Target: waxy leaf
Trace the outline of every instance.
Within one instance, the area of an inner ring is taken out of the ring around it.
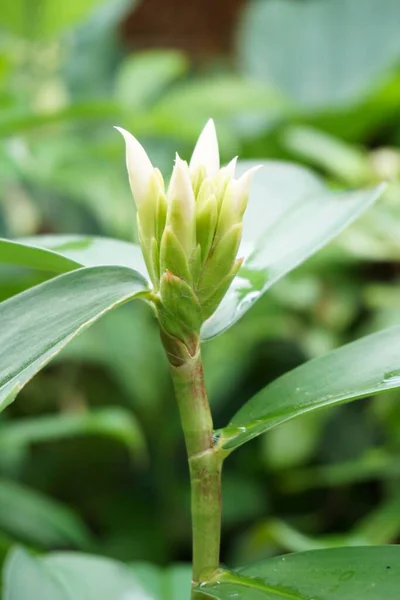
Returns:
[[[59,254],[55,253],[50,250],[46,250],[39,247],[32,246],[16,240],[0,239],[0,262],[5,264],[20,265],[30,267],[46,271],[51,271],[55,273],[64,273],[78,268],[82,265]]]
[[[104,314],[113,308],[140,295],[146,288],[147,282],[134,271],[123,267],[113,267],[109,266],[80,269],[60,276],[28,290],[0,304],[0,403],[15,391],[15,385],[22,387],[66,345],[77,335]]]
[[[398,600],[400,585],[400,546],[377,546],[371,547],[337,548],[333,549],[311,551],[272,558],[241,569],[235,573],[223,571],[211,581],[199,587],[199,597],[227,600],[234,598],[238,600]]]
[[[152,565],[140,564],[130,567],[116,561],[98,557],[68,552],[51,554],[41,559],[31,555],[20,547],[11,552],[7,558],[3,571],[4,591],[3,600],[26,600],[33,596],[41,600],[104,600],[187,600],[190,595],[191,571],[190,566],[180,565],[164,570]]]
[[[400,387],[400,325],[363,338],[312,360],[283,375],[264,388],[242,407],[233,418],[228,427],[222,430],[222,444],[225,449],[233,449],[279,424],[312,410],[347,402],[379,392]]]
[[[147,272],[145,267],[140,248],[138,245],[105,237],[97,237],[77,235],[42,235],[34,237],[15,240],[0,239],[0,263],[19,265],[61,274],[82,267],[111,265],[128,267],[137,271],[145,276]]]
[[[319,178],[306,169],[283,163],[268,162],[263,164],[263,168],[255,174],[247,210],[245,214],[242,247],[238,254],[245,259],[230,289],[215,313],[204,324],[202,330],[202,338],[207,339],[217,335],[237,321],[252,305],[256,300],[285,275],[303,262],[329,242],[373,204],[384,190],[384,186],[353,192],[334,193],[324,186]],[[252,162],[241,162],[238,171],[252,166]]]

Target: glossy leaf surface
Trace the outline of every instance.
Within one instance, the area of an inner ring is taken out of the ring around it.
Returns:
[[[70,341],[83,330],[111,309],[135,297],[146,289],[146,281],[133,271],[127,268],[110,266],[81,269],[58,277],[24,292],[0,304],[0,402],[15,390],[16,385],[22,387]]]
[[[283,163],[268,162],[263,164],[263,168],[254,176],[254,183],[244,221],[243,243],[239,255],[245,256],[244,262],[230,289],[217,310],[202,327],[202,339],[208,339],[222,332],[239,319],[252,305],[258,298],[285,275],[299,265],[329,242],[374,203],[383,191],[383,187],[352,192],[334,193],[324,186],[319,178],[306,169]],[[250,162],[241,162],[239,171],[254,165]]]
[[[223,446],[227,449],[232,449],[282,423],[307,412],[332,405],[343,403],[383,391],[400,387],[400,327],[396,326],[371,335],[344,346],[306,363],[278,378],[262,390],[243,406],[234,417],[228,427],[222,430]]]
[[[217,580],[204,585],[201,589],[205,592],[204,597],[226,600],[234,598],[240,600],[397,600],[400,587],[400,546],[378,546],[370,547],[341,548],[312,551],[273,558],[239,570],[238,573],[222,572]]]
[[[131,567],[115,561],[93,556],[69,553],[55,553],[43,558],[34,557],[21,548],[17,548],[8,555],[3,574],[4,586],[4,600],[28,600],[33,589],[40,600],[126,600],[187,600],[190,594],[191,570],[187,565],[177,566],[164,571],[152,565],[140,564]]]

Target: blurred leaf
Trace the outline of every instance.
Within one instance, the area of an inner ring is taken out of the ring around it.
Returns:
[[[265,463],[272,469],[277,471],[302,464],[308,460],[316,450],[318,442],[322,433],[322,429],[328,417],[328,413],[309,413],[298,418],[281,424],[280,427],[275,428],[270,431],[268,436],[264,436],[262,440],[262,450]]]
[[[400,40],[398,33],[400,18],[397,0],[311,0],[304,2],[293,0],[273,0],[265,1],[253,0],[246,6],[239,36],[239,57],[245,73],[276,86],[299,104],[310,109],[331,106],[337,107],[363,99],[369,93],[384,83],[386,77],[395,67],[400,57]],[[380,40],[372,54],[364,50],[370,46],[373,39]]]
[[[387,390],[400,387],[400,327],[398,326],[371,335],[344,346],[306,363],[278,378],[261,391],[242,407],[232,420],[228,427],[222,430],[222,446],[227,449],[233,449],[277,425],[298,416],[313,410],[346,402]]]
[[[116,98],[127,110],[132,111],[138,108],[145,109],[156,100],[169,84],[183,75],[188,70],[189,64],[185,54],[171,50],[152,50],[131,55],[120,66],[116,82]]]
[[[0,423],[0,451],[8,452],[12,449],[23,447],[32,444],[52,441],[79,436],[95,435],[109,437],[125,445],[129,451],[135,454],[143,454],[145,447],[145,442],[140,427],[131,411],[125,409],[121,407],[108,407],[75,414],[59,414],[20,419],[13,421]]]
[[[117,600],[186,600],[190,593],[191,572],[187,566],[176,566],[163,572],[155,566],[142,564],[129,566],[108,559],[75,553],[55,553],[43,558],[33,557],[20,547],[10,553],[5,564],[3,577],[5,600],[27,600],[33,589],[40,600]]]
[[[372,449],[364,455],[353,460],[346,461],[320,466],[291,470],[281,475],[281,487],[288,493],[297,493],[312,489],[336,487],[367,481],[376,480],[389,480],[398,478],[400,471],[399,457],[396,455],[391,455],[382,449]]]
[[[17,384],[22,387],[66,345],[78,334],[111,309],[134,298],[146,289],[146,282],[136,272],[126,268],[109,266],[82,269],[63,275],[33,288],[0,304],[0,399],[7,397]]]
[[[171,118],[179,119],[179,115],[193,113],[200,119],[204,120],[210,117],[230,117],[241,113],[252,114],[256,111],[266,114],[275,111],[281,115],[288,109],[288,105],[279,93],[262,83],[237,76],[229,76],[228,75],[205,79],[194,79],[173,88],[169,93],[164,96],[156,106],[156,113],[160,115],[167,115]]]
[[[351,532],[351,536],[361,544],[367,543],[376,545],[389,543],[395,541],[400,532],[400,494],[396,493],[391,497],[384,501],[375,509],[358,522]]]
[[[45,548],[68,547],[87,548],[91,542],[91,535],[80,519],[72,510],[58,502],[15,482],[0,479],[0,528],[10,535],[19,540],[31,543]]]
[[[254,176],[254,182],[244,219],[243,242],[238,254],[245,259],[231,287],[216,311],[202,326],[202,339],[208,339],[220,333],[234,324],[253,305],[256,300],[285,275],[323,247],[371,206],[383,192],[384,186],[352,192],[334,193],[324,186],[319,178],[306,169],[283,163],[270,161],[262,163],[263,168]],[[239,164],[239,174],[256,163],[244,161]]]
[[[4,114],[0,120],[0,134],[3,136],[14,136],[20,133],[24,133],[37,128],[48,127],[55,124],[68,123],[72,122],[76,123],[96,120],[115,119],[120,113],[120,108],[117,103],[107,100],[84,101],[56,110],[50,110],[39,112],[25,109]]]
[[[26,2],[26,0],[13,0],[13,3],[6,0],[1,0],[0,9],[0,27],[4,28],[20,36],[28,38],[46,38],[58,35],[66,28],[70,27],[86,17],[91,11],[104,2],[104,0],[70,0],[66,3],[61,0],[42,0],[36,3]]]
[[[247,521],[262,513],[265,509],[267,504],[262,487],[252,480],[239,475],[234,476],[227,473],[222,481],[223,519],[223,523],[224,527],[231,527]]]
[[[367,153],[360,149],[330,135],[311,127],[297,126],[289,126],[282,132],[282,141],[286,149],[312,165],[323,169],[329,174],[349,185],[362,185],[371,181],[371,171]]]
[[[97,99],[112,90],[115,73],[124,51],[122,47],[123,43],[119,30],[119,26],[139,2],[135,0],[104,0],[89,17],[75,27],[69,40],[68,54],[62,70],[63,78],[71,93],[74,98],[96,97]]]
[[[377,546],[379,547],[340,548],[312,551],[272,558],[241,569],[236,573],[221,571],[208,582],[200,586],[199,593],[204,592],[204,597],[226,600],[236,596],[244,600],[275,600],[282,598],[293,600],[349,600],[397,600],[400,583],[400,547],[392,546]]]

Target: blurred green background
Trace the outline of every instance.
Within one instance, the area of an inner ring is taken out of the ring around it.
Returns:
[[[50,233],[88,233],[134,240],[134,209],[125,172],[123,144],[111,125],[121,125],[136,134],[167,178],[176,150],[187,159],[198,133],[209,117],[215,118],[224,162],[233,157],[295,161],[317,171],[334,188],[352,188],[389,179],[389,188],[378,205],[325,250],[278,285],[226,334],[204,345],[206,376],[217,428],[226,424],[238,407],[271,380],[308,359],[372,331],[400,321],[400,9],[398,0],[105,0],[0,0],[0,235],[11,237]],[[128,305],[107,316],[73,343],[26,387],[0,420],[0,551],[3,555],[16,540],[39,550],[72,548],[127,560],[147,560],[160,564],[190,560],[189,486],[184,446],[166,364],[150,309]],[[224,476],[223,561],[233,566],[278,553],[341,544],[374,544],[400,541],[400,393],[396,390],[378,398],[314,413],[286,424],[242,448],[227,461]],[[40,280],[40,274],[2,267],[0,271],[1,300]]]

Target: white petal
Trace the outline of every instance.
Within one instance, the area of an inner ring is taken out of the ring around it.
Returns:
[[[224,168],[220,170],[224,171],[225,174],[229,175],[230,178],[234,178],[236,166],[238,158],[236,155]]]
[[[195,197],[191,183],[189,167],[186,161],[182,161],[177,154],[176,160],[167,194],[168,205],[167,214],[167,223],[172,229],[189,257],[194,248],[195,242]]]
[[[262,168],[262,164],[249,168],[239,179],[234,180],[231,182],[234,192],[234,201],[240,202],[241,198],[248,196],[253,175],[260,169]]]
[[[211,118],[207,123],[200,135],[194,149],[190,163],[190,170],[192,174],[198,166],[204,166],[206,169],[206,173],[208,177],[215,177],[218,173],[220,167],[219,150],[217,136],[214,122]]]
[[[149,187],[149,183],[153,174],[154,170],[153,166],[144,148],[132,134],[120,127],[114,127],[121,133],[124,138],[126,146],[126,161],[131,189],[137,206],[146,199]]]
[[[176,153],[176,159],[167,194],[168,203],[177,199],[181,205],[182,209],[186,212],[187,209],[191,215],[195,205],[195,198],[191,181],[189,168],[187,162],[182,160]]]

